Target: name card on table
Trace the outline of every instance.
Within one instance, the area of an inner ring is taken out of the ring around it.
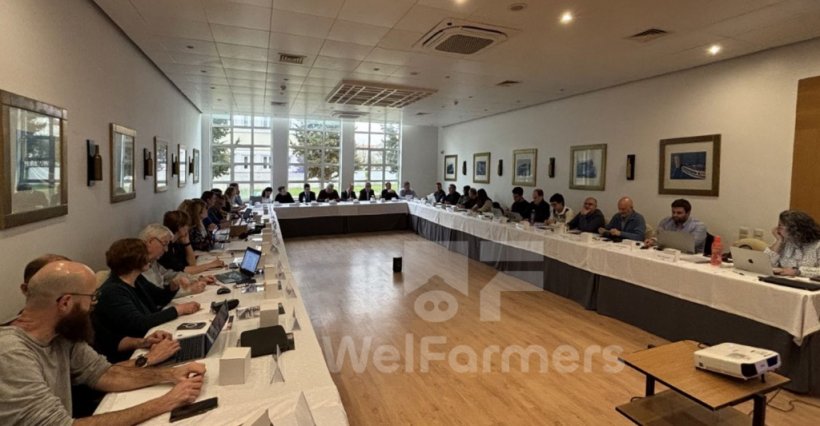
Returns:
[[[288,410],[288,412],[273,419],[273,425],[278,426],[314,426],[315,423],[308,403],[303,392],[301,392],[299,397],[294,406]]]
[[[265,409],[264,411],[250,421],[243,424],[243,426],[271,426],[272,424],[269,413],[268,409]]]
[[[265,287],[264,285],[265,290],[264,294],[265,299],[275,299],[282,298],[283,294],[281,281],[277,280],[275,281],[266,282]]]
[[[679,261],[680,257],[680,250],[668,248],[661,251],[657,251],[653,250],[654,257],[660,260],[673,263]]]
[[[268,306],[260,308],[260,327],[270,327],[274,326],[279,325],[279,311],[278,307],[273,307]]]

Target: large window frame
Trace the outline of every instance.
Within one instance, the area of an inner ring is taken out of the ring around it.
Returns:
[[[376,121],[355,121],[354,126],[354,185],[357,189],[364,187],[365,183],[370,182],[375,193],[379,195],[386,182],[390,182],[394,190],[398,191],[400,187],[401,173],[401,160],[402,123],[385,120]]]
[[[232,182],[238,183],[240,188],[240,195],[246,200],[252,195],[259,195],[263,189],[272,185],[273,176],[272,171],[273,144],[272,121],[271,117],[263,116],[214,114],[211,119],[211,184],[215,187],[225,187]]]
[[[325,119],[291,118],[289,122],[288,137],[288,174],[287,187],[289,192],[296,198],[302,190],[305,183],[311,184],[311,191],[317,193],[329,183],[333,183],[337,190],[341,191],[342,150],[342,125],[340,119]]]

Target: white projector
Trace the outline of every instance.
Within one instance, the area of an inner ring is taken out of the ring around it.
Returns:
[[[696,368],[719,373],[742,379],[748,379],[760,376],[769,371],[776,370],[781,364],[780,355],[776,352],[759,348],[731,343],[723,343],[694,352],[694,363]]]

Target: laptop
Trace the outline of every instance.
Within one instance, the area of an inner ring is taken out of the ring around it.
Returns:
[[[229,315],[228,303],[224,303],[217,313],[206,334],[199,334],[178,339],[180,345],[180,349],[174,356],[169,359],[169,363],[179,363],[204,358],[213,346],[221,331],[228,319]]]
[[[215,278],[224,284],[228,284],[235,283],[239,284],[249,282],[253,278],[256,273],[261,256],[261,251],[255,249],[251,247],[247,247],[244,254],[238,270],[216,275]]]
[[[746,271],[757,274],[767,276],[773,275],[773,268],[771,264],[771,261],[765,252],[735,247],[730,248],[735,269]]]
[[[523,219],[522,215],[516,212],[510,212],[508,216],[511,222],[519,222],[523,220]]]
[[[662,249],[670,248],[679,250],[684,253],[690,254],[695,253],[695,242],[694,237],[692,234],[685,232],[658,230],[658,246]]]
[[[762,282],[765,282],[771,284],[805,290],[815,292],[820,290],[820,284],[789,278],[778,276],[761,276],[757,278]]]

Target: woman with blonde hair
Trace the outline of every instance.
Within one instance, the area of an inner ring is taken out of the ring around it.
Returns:
[[[210,224],[206,230],[203,220],[208,217],[207,207],[204,201],[198,199],[194,199],[187,203],[183,203],[180,208],[184,207],[188,208],[184,212],[188,214],[189,220],[188,224],[189,232],[189,240],[193,249],[201,251],[208,251],[213,248],[214,242],[211,232],[218,227],[214,224]]]

